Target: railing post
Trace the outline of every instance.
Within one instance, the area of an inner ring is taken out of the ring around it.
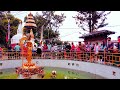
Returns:
[[[92,62],[91,50],[90,51],[90,62]]]
[[[3,54],[4,56],[3,50],[2,48],[1,54],[1,58],[3,61]]]
[[[114,65],[113,54],[112,52],[112,65]]]
[[[106,59],[105,61],[106,57],[106,50],[104,50],[104,58],[103,56],[104,60],[104,64],[106,64]]]

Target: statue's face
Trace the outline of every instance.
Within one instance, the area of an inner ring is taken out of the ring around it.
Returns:
[[[27,47],[32,47],[32,43],[31,42],[27,42]]]

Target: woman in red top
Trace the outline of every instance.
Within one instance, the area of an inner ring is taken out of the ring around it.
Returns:
[[[2,48],[0,46],[0,51],[2,51]]]
[[[72,41],[71,50],[71,51],[75,51],[75,46],[73,42]]]
[[[48,46],[45,44],[44,43],[43,50],[44,51],[48,50]]]
[[[2,50],[3,50],[1,46],[0,49],[0,59],[1,57],[3,61],[2,54]]]
[[[26,58],[27,54],[27,47],[24,45],[22,45],[21,51],[21,55]]]
[[[81,57],[82,52],[81,54],[82,46],[81,42],[78,42],[78,46],[76,48],[77,60],[78,58],[80,61]]]
[[[75,54],[74,51],[75,53],[75,48],[76,48],[73,42],[72,41],[71,50],[71,59],[74,59],[75,58]]]

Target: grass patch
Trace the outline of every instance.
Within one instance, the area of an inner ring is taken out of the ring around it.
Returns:
[[[6,73],[8,74],[4,74],[0,75],[0,79],[17,79],[18,75],[15,73]]]
[[[56,80],[57,79],[66,79],[64,78],[69,79],[93,79],[98,78],[93,74],[82,72],[77,72],[79,71],[65,69],[59,68],[45,67],[44,66],[45,74],[45,75],[43,79],[51,79],[51,74],[52,70],[56,70],[57,72]],[[18,77],[19,76],[15,73],[15,69],[6,69],[1,71],[4,73],[0,74],[0,79],[17,79]],[[41,78],[37,77],[35,78],[39,79]]]

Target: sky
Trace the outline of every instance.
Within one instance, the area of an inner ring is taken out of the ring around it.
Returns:
[[[78,38],[82,35],[80,34],[79,33],[79,32],[84,33],[82,32],[81,31],[81,27],[80,29],[76,23],[75,19],[71,17],[74,16],[78,13],[74,11],[56,11],[56,14],[64,13],[64,14],[66,17],[65,21],[63,22],[62,26],[60,26],[59,30],[58,28],[60,35],[60,39],[63,41],[83,41],[83,39]],[[110,23],[108,24],[109,25],[103,28],[100,29],[102,30],[106,30],[115,31],[116,33],[112,35],[108,35],[110,36],[112,40],[117,40],[117,38],[120,34],[120,11],[111,11],[111,12],[107,17],[106,22]],[[16,15],[14,16],[22,20],[23,21],[24,21],[24,17],[30,13],[30,12],[34,15],[37,13],[35,12],[42,13],[39,11],[11,11],[13,15]]]

